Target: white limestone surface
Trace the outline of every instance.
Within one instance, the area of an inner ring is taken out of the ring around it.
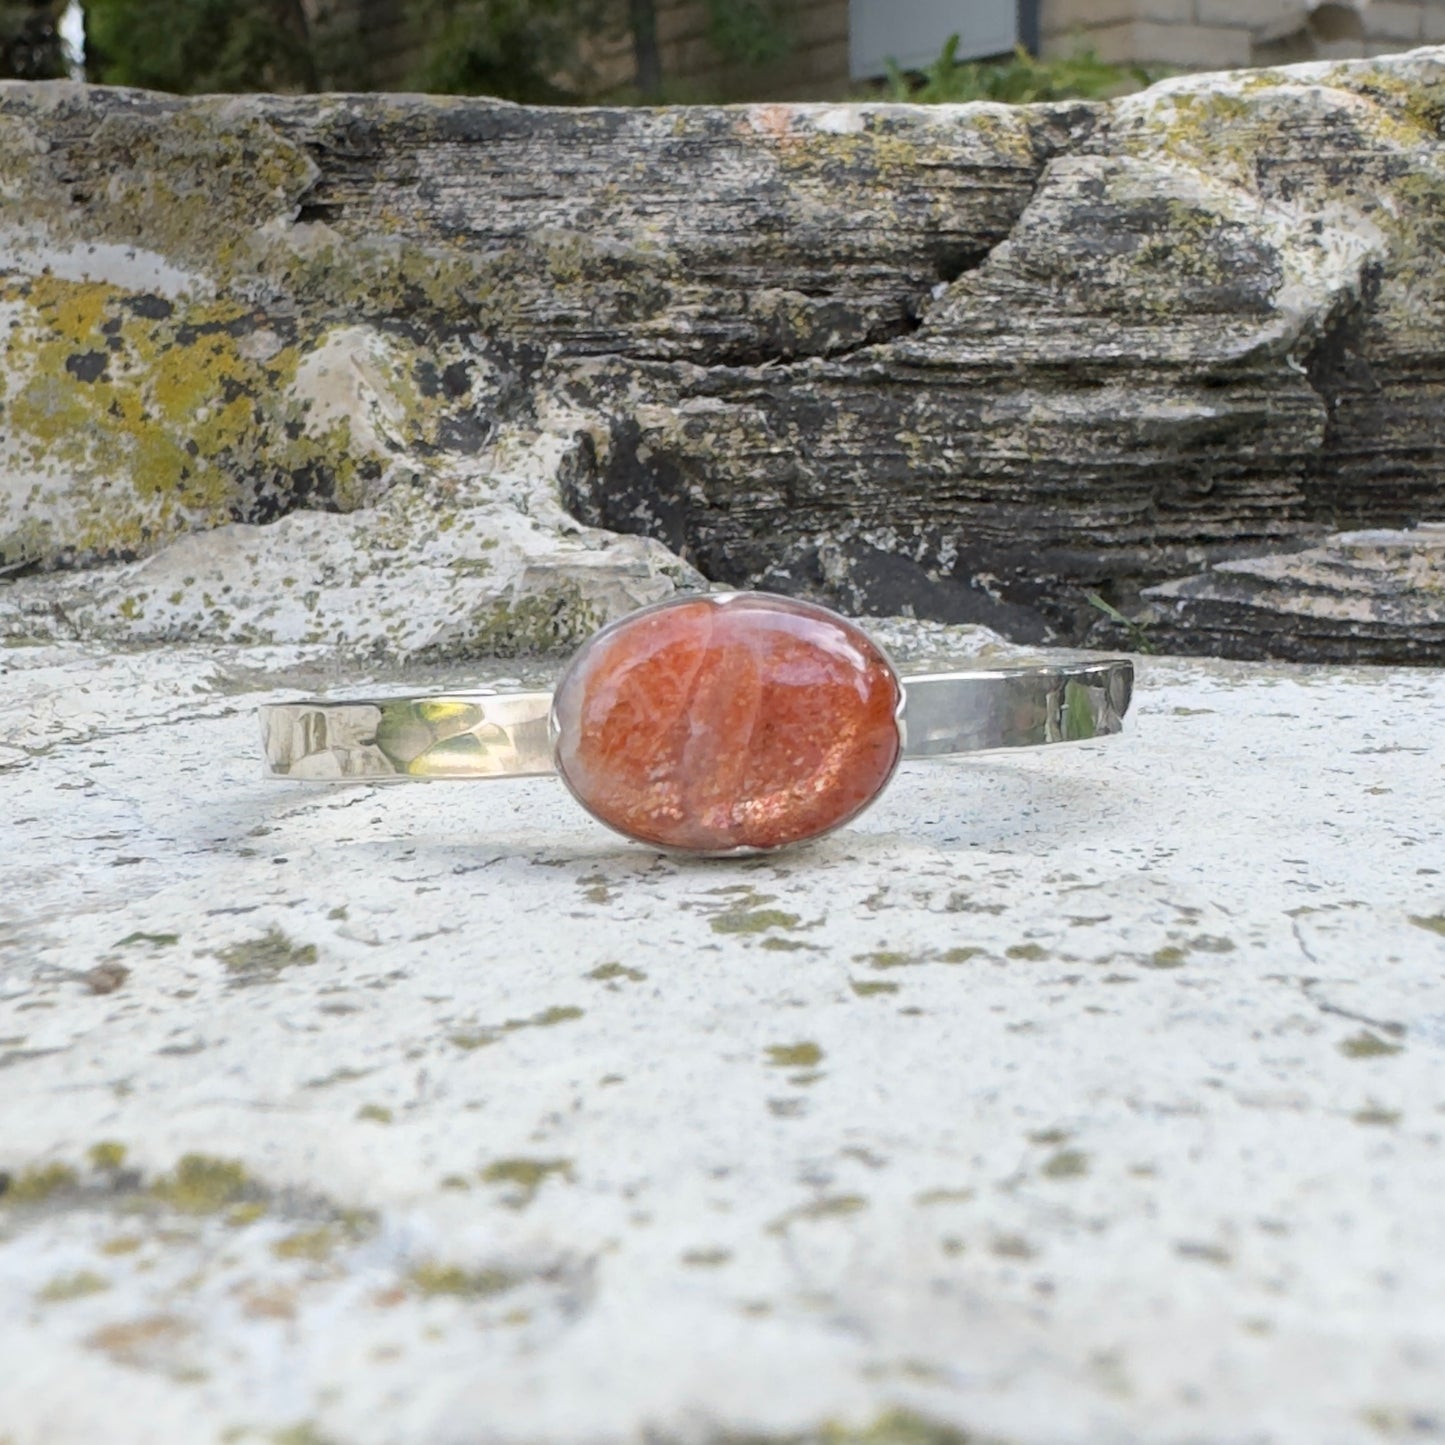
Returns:
[[[254,704],[296,689],[378,682],[287,650],[116,653],[69,644],[0,652],[0,1286],[0,1439],[7,1445],[196,1445],[210,1441],[348,1445],[798,1440],[919,1445],[1419,1441],[1445,1438],[1445,756],[1445,674],[1143,659],[1128,733],[1104,742],[905,766],[881,803],[849,829],[800,852],[744,862],[664,859],[591,823],[553,781],[310,788],[260,778]],[[930,641],[899,626],[888,636],[905,653]]]

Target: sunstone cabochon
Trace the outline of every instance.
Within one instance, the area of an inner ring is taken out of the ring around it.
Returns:
[[[825,609],[768,594],[730,594],[671,602],[621,621],[583,646],[554,695],[558,770],[581,803],[604,823],[640,841],[686,850],[768,849],[814,837],[856,816],[887,783],[902,749],[897,719],[902,687],[885,655],[859,628]]]

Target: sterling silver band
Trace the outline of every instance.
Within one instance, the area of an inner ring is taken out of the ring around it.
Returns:
[[[261,708],[265,763],[269,775],[310,781],[477,779],[554,774],[550,692],[465,693],[358,700],[309,699]],[[1126,659],[1108,659],[1063,665],[1027,665],[904,677],[904,758],[936,757],[991,749],[1065,742],[1118,733],[1132,695],[1133,665]]]

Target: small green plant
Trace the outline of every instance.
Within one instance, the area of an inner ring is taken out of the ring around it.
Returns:
[[[887,69],[890,98],[918,103],[959,103],[987,101],[1017,104],[1072,99],[1104,99],[1149,85],[1159,74],[1138,66],[1123,67],[1105,63],[1087,48],[1069,57],[1038,59],[1019,46],[1008,59],[960,61],[956,56],[962,38],[957,33],[949,37],[939,55],[921,74],[905,73],[890,59]]]
[[[1150,655],[1154,650],[1146,632],[1146,624],[1128,617],[1097,593],[1092,591],[1085,594],[1085,598],[1088,603],[1125,630],[1129,639],[1129,644],[1133,651],[1143,655]]]
[[[412,7],[414,34],[421,48],[421,58],[412,80],[433,93],[483,94],[532,103],[577,102],[586,82],[581,40],[608,30],[602,0],[421,0]]]
[[[792,38],[784,20],[785,0],[707,0],[708,38],[713,48],[727,61],[754,66],[764,65],[782,58],[792,47]]]
[[[85,0],[88,79],[183,93],[255,91],[367,90],[374,86],[378,60],[349,7],[314,8],[301,0]],[[583,39],[609,29],[603,0],[413,0],[405,8],[418,58],[411,81],[433,91],[493,95],[524,101],[578,100],[568,89],[568,79],[581,76],[580,56]],[[0,0],[0,47],[4,43],[6,16],[20,0]]]
[[[93,81],[187,93],[317,89],[318,83],[313,26],[297,0],[149,0],[85,0],[87,78]]]

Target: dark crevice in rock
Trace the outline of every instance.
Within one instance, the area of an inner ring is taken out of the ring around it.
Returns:
[[[342,205],[335,203],[303,201],[297,210],[295,220],[297,224],[312,224],[316,223],[331,224],[340,218],[344,210]]]
[[[936,273],[940,283],[951,284],[964,275],[981,267],[998,244],[1007,239],[1006,234],[992,245],[980,247],[960,245],[941,248],[935,258]],[[1036,188],[1040,177],[1036,174],[1035,183]]]
[[[860,328],[854,318],[847,318],[840,329],[854,334],[851,339],[819,342],[813,337],[792,344],[774,335],[730,346],[725,345],[688,359],[703,367],[741,370],[789,364],[811,360],[835,360],[851,356],[917,332],[922,325],[922,303],[903,308],[897,315],[875,319]],[[630,352],[625,359],[639,362],[662,361],[668,358]]]
[[[1380,387],[1363,352],[1364,334],[1368,316],[1376,303],[1381,283],[1381,269],[1376,263],[1362,269],[1359,296],[1332,314],[1305,360],[1305,372],[1311,386],[1321,398],[1331,417],[1343,396],[1352,391],[1379,391]]]
[[[337,498],[335,475],[331,468],[318,463],[309,463],[286,474],[272,474],[255,477],[253,492],[232,509],[232,520],[263,525],[276,521],[292,512],[305,510],[331,512],[343,510]]]
[[[1322,442],[1306,473],[1314,517],[1334,530],[1360,526],[1397,528],[1410,526],[1420,519],[1417,496],[1420,475],[1430,473],[1433,449],[1428,445],[1400,446],[1398,440],[1379,434],[1381,398],[1388,389],[1400,394],[1402,378],[1379,374],[1370,357],[1370,329],[1382,282],[1382,269],[1376,264],[1363,268],[1359,296],[1334,312],[1304,360],[1306,379],[1325,407],[1326,419]],[[1445,377],[1439,378],[1435,389],[1445,402]]]
[[[820,578],[820,589],[833,604],[852,614],[909,614],[951,624],[985,625],[1020,643],[1044,643],[1056,635],[1042,609],[1004,595],[983,580],[997,558],[959,557],[949,569],[933,567],[911,557],[859,540],[844,544],[832,559],[827,576]],[[771,585],[766,576],[760,585]]]
[[[642,433],[636,421],[626,417],[613,422],[605,467],[600,462],[592,436],[580,432],[558,470],[558,481],[563,507],[583,524],[625,534],[652,537],[680,556],[696,552],[696,533],[690,522],[681,471],[666,458],[643,455]]]
[[[741,518],[709,498],[716,481],[692,456],[671,453],[629,417],[613,418],[602,447],[591,434],[579,433],[558,474],[562,505],[583,524],[657,539],[715,583],[813,597],[852,613],[909,613],[941,622],[986,625],[1020,642],[1039,643],[1083,634],[1078,598],[1031,576],[1039,561],[1033,553],[1004,556],[987,545],[960,549],[946,526],[919,531],[912,542],[888,551],[864,537],[846,535],[854,528],[845,502],[830,521],[815,499],[808,504],[811,521],[768,527],[761,518]]]
[[[23,558],[16,561],[0,561],[0,584],[17,581],[23,578],[40,574],[46,569],[42,562],[35,558]]]

